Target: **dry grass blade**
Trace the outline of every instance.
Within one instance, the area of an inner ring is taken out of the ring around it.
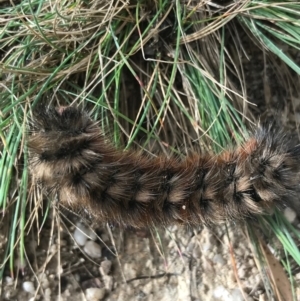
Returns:
[[[280,301],[293,301],[293,296],[291,287],[290,282],[288,278],[284,269],[278,260],[271,252],[267,245],[264,243],[262,239],[259,239],[260,246],[267,264],[268,272],[269,275],[272,280],[272,284],[273,288],[276,293],[277,299]]]

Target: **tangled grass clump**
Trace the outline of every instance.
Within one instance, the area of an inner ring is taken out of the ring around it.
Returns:
[[[199,147],[219,151],[234,140],[240,140],[244,133],[245,126],[255,120],[257,112],[252,103],[261,105],[269,92],[262,89],[266,86],[276,89],[279,85],[284,92],[284,99],[293,105],[293,98],[299,96],[298,82],[300,71],[297,53],[300,47],[300,5],[299,1],[256,0],[220,1],[142,0],[128,1],[80,0],[74,1],[25,0],[21,1],[3,1],[0,5],[0,113],[1,160],[0,209],[8,224],[3,230],[7,239],[1,251],[5,256],[1,269],[1,278],[8,259],[12,274],[14,270],[14,257],[18,252],[21,263],[24,259],[25,234],[33,224],[32,216],[38,211],[32,209],[37,201],[37,195],[31,189],[27,168],[26,124],[32,109],[38,104],[61,104],[82,103],[93,112],[94,118],[101,119],[103,128],[111,128],[115,144],[123,143],[128,147],[134,143],[143,149],[154,139],[163,151],[168,152],[180,148],[186,150]],[[289,253],[299,264],[300,260],[299,250],[279,229],[282,225],[282,219],[277,223],[269,222]],[[271,65],[279,80],[265,85],[266,78],[260,78],[262,69],[266,70]],[[262,91],[252,91],[253,80],[261,82]],[[253,62],[258,64],[259,75],[255,74]],[[257,52],[264,59],[256,63]]]

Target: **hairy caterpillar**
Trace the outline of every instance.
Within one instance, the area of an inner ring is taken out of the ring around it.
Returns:
[[[292,146],[288,138],[280,131],[275,130],[272,126],[257,129],[254,135],[233,151],[225,151],[218,155],[206,154],[192,154],[183,159],[162,156],[152,157],[136,151],[124,151],[116,149],[106,138],[96,122],[92,120],[86,112],[74,107],[62,107],[39,110],[35,113],[29,138],[30,168],[34,177],[48,192],[57,194],[59,202],[74,210],[83,209],[99,222],[112,222],[123,226],[142,227],[152,225],[167,225],[175,222],[194,226],[203,223],[217,223],[230,219],[236,220],[265,213],[272,207],[288,204],[295,198],[298,188],[300,165],[300,145]]]

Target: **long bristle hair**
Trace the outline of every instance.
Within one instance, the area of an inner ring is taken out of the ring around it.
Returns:
[[[107,138],[99,126],[84,110],[71,106],[55,108],[40,108],[35,111],[29,135],[30,170],[34,180],[47,192],[58,197],[59,203],[73,210],[85,210],[99,223],[108,222],[136,228],[177,223],[193,226],[223,222],[227,220],[239,220],[269,213],[274,206],[282,207],[297,202],[297,194],[299,190],[300,146],[296,145],[281,131],[272,125],[260,126],[242,145],[219,154],[201,153],[193,153],[183,158],[160,155],[153,157],[140,151],[124,151],[115,147]]]

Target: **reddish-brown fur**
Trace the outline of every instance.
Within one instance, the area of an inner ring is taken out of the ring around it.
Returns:
[[[29,140],[30,158],[30,167],[33,178],[52,194],[57,194],[60,203],[74,210],[84,209],[99,222],[111,222],[126,226],[141,227],[155,225],[167,225],[173,223],[179,223],[193,226],[203,223],[217,223],[230,219],[240,219],[267,212],[270,207],[285,205],[294,195],[298,188],[300,148],[291,146],[289,140],[279,131],[275,131],[271,127],[261,128],[241,146],[232,151],[226,151],[218,155],[193,153],[184,159],[174,157],[168,158],[162,155],[155,158],[140,152],[117,150],[106,138],[96,122],[92,121],[86,113],[74,107],[62,107],[42,110],[35,113]]]

